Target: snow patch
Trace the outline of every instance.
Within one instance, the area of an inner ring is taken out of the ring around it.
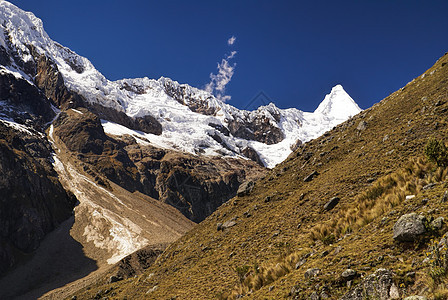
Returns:
[[[18,123],[9,118],[0,117],[0,122],[9,127],[17,131],[24,133],[28,135],[35,136],[43,137],[45,136],[41,133],[29,127]]]
[[[149,139],[151,144],[161,147],[196,154],[241,157],[242,150],[249,146],[256,150],[266,167],[271,168],[285,159],[291,152],[290,146],[298,140],[305,142],[315,138],[361,111],[359,107],[340,85],[335,86],[313,113],[303,112],[297,109],[279,109],[272,103],[253,111],[240,110],[221,101],[208,92],[162,77],[157,80],[146,78],[125,79],[114,81],[108,80],[95,68],[90,61],[67,48],[51,40],[45,31],[41,20],[29,12],[24,11],[5,1],[0,1],[0,21],[7,36],[0,34],[0,44],[5,45],[9,43],[24,61],[34,60],[28,48],[31,44],[39,55],[45,55],[55,63],[68,89],[79,94],[90,103],[97,104],[123,112],[132,117],[154,116],[161,124],[163,130],[160,136],[127,130],[112,122],[102,121],[105,132],[118,135],[129,134],[139,138],[140,144]],[[253,121],[258,117],[269,121],[271,125],[280,128],[286,138],[277,144],[269,145],[222,134],[208,124],[226,127],[235,120]],[[1,67],[0,72],[9,72],[21,78],[31,79],[23,70]],[[199,106],[205,110],[210,111],[209,115],[194,112],[188,106],[195,107]]]
[[[83,115],[84,113],[76,109],[70,109],[73,111],[78,113],[79,114]]]

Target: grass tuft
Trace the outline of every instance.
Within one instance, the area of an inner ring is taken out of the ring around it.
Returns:
[[[381,178],[371,187],[354,199],[354,205],[350,202],[350,208],[340,210],[335,217],[326,222],[318,224],[311,229],[310,236],[313,240],[320,240],[326,244],[329,236],[334,236],[336,239],[344,235],[360,228],[370,223],[376,218],[383,215],[400,204],[406,199],[406,195],[415,195],[419,193],[425,185],[434,182],[438,182],[445,178],[447,174],[447,169],[438,167],[435,171],[433,165],[422,158],[410,160],[407,166],[395,172]]]

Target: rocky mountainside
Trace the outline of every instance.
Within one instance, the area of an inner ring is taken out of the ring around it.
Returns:
[[[103,280],[76,294],[77,299],[88,299],[92,297],[166,299],[426,299],[447,299],[448,255],[446,251],[448,205],[446,148],[436,140],[447,141],[448,125],[446,114],[448,110],[448,54],[444,54],[431,68],[385,99],[316,139],[303,144],[283,162],[271,170],[251,188],[230,200],[177,241],[170,245],[148,270],[134,278],[109,284]],[[428,160],[424,151],[432,157],[438,157],[437,164]]]
[[[118,278],[137,271],[141,273],[160,252],[190,229],[195,222],[201,222],[229,199],[251,192],[253,182],[266,175],[267,170],[282,162],[293,150],[360,112],[360,108],[340,85],[334,87],[314,113],[309,113],[294,109],[279,109],[272,103],[252,111],[240,110],[224,103],[205,91],[165,78],[156,80],[143,78],[109,81],[86,59],[50,39],[43,27],[42,21],[29,12],[25,12],[6,1],[0,1],[0,167],[2,171],[0,213],[0,298],[35,298],[39,297],[62,298],[111,272],[110,267],[119,261],[122,266]],[[149,259],[137,259],[140,254]]]
[[[25,253],[30,253],[38,248],[42,239],[63,221],[71,216],[76,199],[71,193],[64,190],[57,178],[57,174],[53,169],[50,161],[51,147],[38,131],[32,131],[28,128],[15,123],[2,120],[0,124],[0,170],[2,175],[0,187],[1,194],[0,199],[0,230],[0,274],[4,272],[18,260],[17,250]]]
[[[51,40],[44,30],[41,20],[32,14],[23,11],[3,0],[0,6],[2,12],[0,16],[3,30],[0,37],[1,72],[8,73],[35,83],[56,106],[64,108],[82,106],[87,107],[102,119],[107,120],[106,125],[120,124],[131,130],[137,130],[142,132],[130,131],[135,135],[143,136],[152,143],[160,148],[179,150],[193,154],[220,155],[253,159],[268,167],[272,167],[284,160],[292,152],[291,148],[298,140],[305,142],[316,137],[361,111],[357,105],[339,85],[335,87],[314,113],[308,113],[295,109],[279,109],[272,103],[252,111],[240,110],[224,103],[205,91],[163,77],[157,80],[142,78],[109,81],[85,58]],[[107,125],[107,129],[117,134],[117,129]],[[185,140],[184,136],[187,131],[190,139]]]

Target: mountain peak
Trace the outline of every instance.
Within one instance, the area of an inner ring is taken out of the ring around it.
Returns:
[[[338,84],[332,88],[331,92],[325,96],[325,98],[320,104],[314,113],[320,114],[337,119],[347,119],[357,114],[362,110],[344,89],[342,85]]]
[[[223,102],[208,92],[164,77],[159,79],[139,78],[110,81],[97,70],[88,59],[53,41],[44,30],[42,21],[32,14],[24,11],[10,3],[0,0],[0,23],[3,29],[0,33],[0,47],[4,48],[7,62],[12,57],[14,61],[0,67],[0,71],[22,76],[32,84],[36,69],[25,67],[36,64],[42,54],[53,62],[58,73],[63,79],[66,90],[80,96],[86,101],[85,106],[100,107],[104,110],[114,110],[132,119],[145,118],[153,120],[163,130],[157,136],[147,131],[143,138],[160,147],[188,152],[192,154],[241,156],[246,149],[253,149],[260,161],[267,167],[273,167],[285,159],[292,151],[290,146],[298,140],[305,142],[317,137],[361,110],[339,85],[335,86],[316,111],[317,113],[305,113],[297,109],[280,109],[272,103],[253,111],[241,110]],[[107,133],[116,135],[126,129],[121,128],[119,132],[116,126],[106,122],[104,127],[111,129]],[[123,120],[109,115],[105,121],[122,124]],[[189,132],[189,139],[185,139],[185,132]],[[132,131],[125,131],[129,134],[138,134]],[[30,51],[31,44],[35,51]]]

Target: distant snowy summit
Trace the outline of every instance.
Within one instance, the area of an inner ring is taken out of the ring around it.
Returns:
[[[106,133],[116,135],[129,134],[133,136],[141,143],[150,143],[155,146],[183,151],[199,155],[215,155],[248,158],[256,161],[270,168],[281,162],[292,152],[291,148],[299,141],[306,142],[317,137],[361,111],[359,107],[340,85],[335,86],[313,113],[305,112],[294,108],[280,109],[271,103],[254,111],[240,110],[219,100],[208,92],[163,77],[157,80],[146,78],[126,79],[115,81],[108,80],[85,58],[51,40],[43,28],[42,21],[29,12],[25,12],[7,1],[0,1],[0,73],[7,74],[23,79],[45,91],[49,90],[47,86],[41,86],[43,81],[57,85],[58,95],[49,92],[45,95],[57,106],[61,108],[85,106],[100,116]],[[44,75],[46,80],[41,80]]]
[[[359,113],[361,110],[354,100],[351,98],[341,85],[336,85],[320,104],[314,113],[322,114],[328,117],[332,117],[336,119],[346,119]]]

